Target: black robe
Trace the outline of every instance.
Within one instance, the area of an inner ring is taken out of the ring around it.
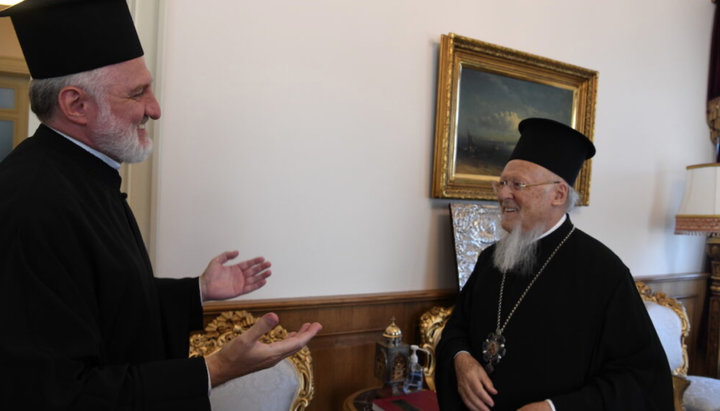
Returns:
[[[158,279],[153,276],[152,268],[134,218],[119,187],[121,180],[118,172],[91,154],[41,124],[34,136],[21,143],[0,165],[0,317],[0,409],[79,410],[209,410],[207,372],[203,359],[187,359],[189,331],[202,327],[202,312],[197,279]]]
[[[673,410],[671,373],[666,356],[628,269],[612,251],[582,231],[576,229],[556,254],[522,301],[504,331],[507,352],[490,376],[498,393],[494,398],[495,410],[514,410],[528,403],[552,399],[557,411],[574,410]],[[452,358],[460,350],[467,350],[482,364],[482,345],[488,335],[496,329],[499,290],[502,275],[492,264],[494,245],[480,254],[474,271],[460,294],[437,349],[437,380],[439,401],[443,410],[465,410],[459,396]],[[533,276],[511,275],[506,279],[501,318],[503,323]],[[568,218],[557,230],[540,240],[535,273],[573,226]]]

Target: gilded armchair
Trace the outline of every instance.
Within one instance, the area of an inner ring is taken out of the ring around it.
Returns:
[[[270,368],[249,374],[232,380],[212,389],[209,395],[213,411],[236,410],[255,410],[302,411],[309,405],[314,393],[312,361],[309,349],[306,345],[301,350]],[[225,311],[206,326],[204,332],[195,334],[190,337],[190,357],[208,356],[218,350],[226,343],[252,326],[256,319],[247,311]],[[279,325],[261,338],[261,342],[270,343],[284,339],[289,333]]]

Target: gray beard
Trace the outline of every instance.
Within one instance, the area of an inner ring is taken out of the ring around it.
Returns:
[[[141,162],[148,158],[152,152],[152,140],[148,139],[148,143],[145,147],[139,142],[138,138],[137,126],[132,124],[124,125],[112,114],[109,104],[103,100],[98,101],[99,109],[98,129],[96,132],[95,140],[99,150],[100,151],[116,159],[120,162],[133,163]]]
[[[538,237],[544,232],[543,227],[537,227],[527,232],[523,232],[521,228],[518,224],[513,230],[500,240],[496,244],[493,256],[493,263],[496,268],[504,274],[512,272],[525,276],[529,276],[533,274],[533,270],[537,259]]]

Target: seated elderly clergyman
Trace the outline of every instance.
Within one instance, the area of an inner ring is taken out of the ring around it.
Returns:
[[[438,399],[443,410],[633,410],[673,410],[671,373],[664,351],[637,291],[630,271],[610,249],[573,225],[567,214],[578,197],[572,186],[584,161],[595,154],[594,145],[586,136],[567,126],[551,120],[534,118],[522,121],[519,126],[521,136],[494,189],[501,207],[501,225],[508,235],[482,252],[472,274],[458,298],[453,312],[444,329],[437,351]]]

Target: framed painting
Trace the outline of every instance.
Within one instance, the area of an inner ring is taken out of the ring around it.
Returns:
[[[432,196],[436,198],[495,200],[491,183],[498,178],[519,137],[518,123],[525,118],[536,117],[549,118],[569,125],[593,140],[593,135],[598,72],[450,33],[442,36],[438,72],[436,120]],[[591,160],[586,160],[574,185],[580,196],[579,205],[589,205]]]

